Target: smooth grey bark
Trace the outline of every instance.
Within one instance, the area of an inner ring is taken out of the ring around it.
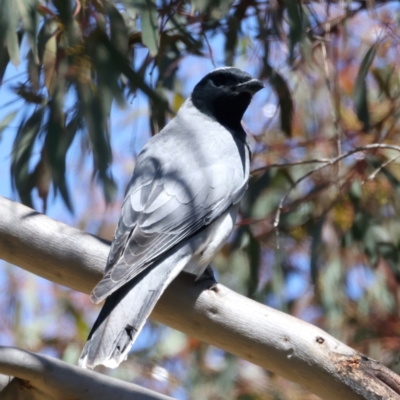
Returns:
[[[0,400],[69,400],[73,399],[86,400],[108,400],[112,399],[125,400],[170,400],[172,398],[138,386],[88,370],[73,366],[54,358],[39,355],[15,348],[0,346],[0,371],[9,375],[9,377],[2,375],[3,388],[0,388]]]
[[[324,399],[331,400],[389,399],[400,400],[400,377],[375,361],[363,356],[317,327],[244,297],[209,279],[196,282],[188,274],[182,274],[168,287],[150,317],[201,340],[221,348],[237,356],[250,361],[301,385]],[[52,281],[88,294],[100,278],[107,258],[109,244],[93,236],[49,218],[15,202],[0,197],[0,258]]]

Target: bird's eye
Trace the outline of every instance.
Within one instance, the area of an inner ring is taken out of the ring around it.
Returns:
[[[224,86],[226,86],[228,84],[229,78],[225,75],[219,75],[215,77],[214,76],[213,82],[217,87]]]

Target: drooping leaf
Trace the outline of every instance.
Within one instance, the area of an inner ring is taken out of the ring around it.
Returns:
[[[385,94],[388,99],[391,99],[391,93],[393,90],[392,79],[396,76],[395,72],[395,68],[390,65],[384,68],[375,68],[371,71],[375,79],[378,84],[381,91]]]
[[[57,42],[56,35],[52,35],[48,40],[46,44],[44,49],[43,60],[43,65],[45,80],[45,84],[47,88],[50,95],[52,95],[54,83],[54,81],[56,78],[56,68],[57,46]]]
[[[45,21],[38,34],[38,55],[40,63],[43,63],[43,60],[46,46],[49,39],[55,35],[58,29],[58,25],[55,19],[53,18]]]
[[[185,44],[188,50],[194,54],[199,55],[203,55],[201,51],[202,45],[200,41],[193,37],[193,36],[186,28],[186,27],[185,23],[180,23],[174,15],[170,16],[170,21],[175,28],[176,28],[180,35],[179,37],[180,41]]]
[[[290,41],[289,52],[289,60],[292,64],[294,60],[294,52],[295,46],[303,40],[304,36],[304,32],[302,18],[302,14],[301,3],[297,1],[288,0],[284,0],[284,4],[286,5],[288,13],[290,29],[289,36]]]
[[[157,17],[157,8],[156,4],[154,0],[122,0],[121,2],[125,7],[130,8],[137,10],[141,18],[142,38],[142,43],[148,48],[150,53],[153,57],[157,55],[159,47],[159,31]]]
[[[126,56],[128,51],[129,46],[128,33],[128,29],[125,23],[125,21],[118,9],[110,3],[106,3],[106,7],[108,15],[110,22],[110,41],[113,46],[119,51],[121,55]]]
[[[2,83],[3,77],[8,64],[10,60],[6,44],[1,41],[0,42],[0,84]],[[1,33],[0,35],[0,40],[1,38]]]
[[[32,174],[30,172],[30,159],[33,147],[40,130],[44,112],[44,107],[39,106],[27,120],[23,120],[20,125],[13,145],[11,163],[11,175],[13,186],[16,188],[22,202],[27,206],[32,207],[31,192],[35,184]]]
[[[14,0],[2,0],[0,11],[0,43],[1,47],[4,44],[7,48],[9,57],[12,63],[17,66],[20,62],[19,49],[19,43],[17,30],[19,25],[20,16],[19,9]]]
[[[115,98],[121,107],[124,105],[124,98],[122,89],[119,83],[119,78],[121,74],[120,66],[112,56],[104,44],[103,38],[105,34],[99,29],[93,32],[88,38],[87,43],[87,52],[90,56],[95,68],[97,75],[97,84],[101,100],[105,114],[108,119],[111,109],[112,102]]]
[[[49,105],[49,117],[47,131],[44,146],[46,152],[42,155],[43,171],[48,171],[44,168],[48,165],[51,172],[51,178],[54,186],[55,194],[59,191],[68,209],[73,213],[73,209],[66,181],[66,159],[68,150],[75,136],[76,130],[72,131],[68,130],[65,125],[66,118],[63,110],[64,88],[58,81],[51,101]]]
[[[57,10],[59,14],[60,20],[65,24],[66,24],[73,18],[72,11],[72,2],[61,0],[53,0],[53,3]]]
[[[114,198],[116,193],[116,186],[114,181],[111,176],[109,168],[112,161],[112,153],[111,149],[107,116],[104,113],[100,98],[98,94],[93,93],[90,83],[79,82],[77,86],[79,99],[82,105],[83,114],[87,125],[93,153],[94,163],[94,171],[102,184],[105,197],[107,202],[111,202]]]
[[[13,120],[17,114],[18,114],[19,110],[14,110],[16,111],[13,111],[4,117],[0,122],[0,142],[1,140],[3,131],[6,129]]]
[[[153,136],[158,133],[163,129],[166,124],[167,120],[166,109],[155,106],[153,102],[150,99],[150,118],[149,120],[150,124],[151,132]],[[160,80],[159,80],[156,87],[156,92],[162,97],[164,90],[161,84]]]
[[[52,173],[47,156],[48,152],[46,147],[44,146],[41,153],[41,157],[34,170],[32,174],[32,180],[34,184],[37,189],[38,195],[42,200],[43,204],[42,213],[45,214],[47,210],[47,201],[51,183],[52,177]]]
[[[37,7],[39,3],[39,0],[26,0],[22,1],[18,1],[18,7],[21,15],[23,27],[25,32],[27,33],[33,57],[36,63],[38,61],[37,50],[37,43],[36,38],[39,22],[39,14],[37,11]]]
[[[63,26],[63,30],[65,31],[69,46],[72,47],[78,44],[80,33],[80,28],[77,22],[74,18],[72,6],[77,7],[77,2],[68,1],[62,0],[53,0],[53,4],[57,9],[58,13],[58,17]]]
[[[280,109],[280,115],[281,127],[282,131],[286,133],[286,135],[290,137],[292,132],[292,122],[293,118],[294,106],[292,95],[288,85],[282,75],[269,65],[265,59],[263,75],[264,77],[269,78],[269,82],[271,85],[278,98]]]
[[[29,79],[32,89],[36,90],[36,92],[39,88],[40,71],[40,67],[38,63],[35,61],[35,57],[31,49],[28,53],[27,55],[28,63],[28,73]]]
[[[357,115],[359,119],[364,125],[364,130],[368,131],[370,127],[370,117],[368,107],[368,100],[366,80],[367,75],[374,59],[377,51],[377,44],[374,44],[367,52],[364,57],[361,63],[354,87],[353,96]]]
[[[218,20],[224,18],[231,8],[231,7],[234,2],[233,0],[192,0],[191,2],[192,8],[191,12],[199,11],[203,14],[208,15],[211,19]]]
[[[148,86],[141,74],[133,70],[128,63],[126,58],[121,55],[111,44],[108,38],[105,35],[100,38],[101,43],[106,47],[109,52],[111,57],[114,61],[115,65],[118,65],[120,69],[120,72],[124,74],[128,78],[130,87],[131,87],[132,91],[139,89],[145,93],[157,106],[165,109],[170,111],[166,99],[162,97],[152,89]]]
[[[160,40],[160,49],[159,54],[157,58],[157,64],[159,71],[159,75],[157,80],[156,87],[162,87],[171,90],[175,89],[174,85],[175,81],[175,75],[178,68],[180,58],[182,57],[181,51],[178,44],[180,39],[180,35],[170,35],[166,33],[162,33]]]
[[[172,108],[175,113],[178,112],[179,109],[183,103],[185,99],[184,98],[180,93],[175,93],[173,100]]]

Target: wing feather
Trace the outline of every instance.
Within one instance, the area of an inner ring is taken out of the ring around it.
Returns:
[[[201,163],[190,163],[180,170],[174,170],[169,163],[162,164],[154,158],[144,157],[139,159],[122,208],[120,220],[115,233],[103,279],[93,290],[92,300],[97,303],[143,271],[161,255],[215,220],[233,204],[245,189],[247,185],[247,177],[244,171],[232,171],[227,168],[230,164],[226,159],[229,155],[210,165],[201,166]]]

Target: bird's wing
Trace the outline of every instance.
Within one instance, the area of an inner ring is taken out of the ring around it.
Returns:
[[[92,300],[97,303],[143,271],[153,261],[177,244],[195,233],[215,220],[236,201],[238,194],[245,190],[246,184],[245,171],[233,168],[226,155],[218,162],[202,167],[196,162],[176,168],[176,163],[162,164],[145,156],[141,161],[140,158],[123,205],[121,215],[111,248],[104,277],[92,292]]]

